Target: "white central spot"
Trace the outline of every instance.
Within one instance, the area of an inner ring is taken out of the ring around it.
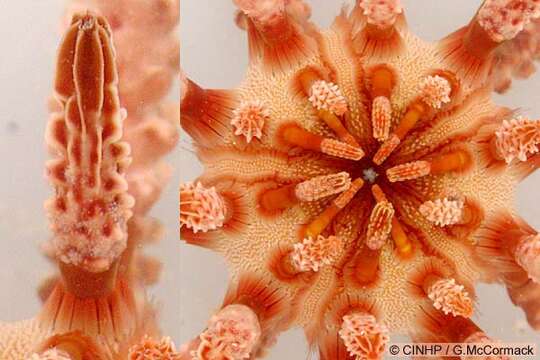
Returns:
[[[370,168],[364,169],[363,172],[363,179],[368,182],[370,183],[374,183],[379,174],[371,167]]]

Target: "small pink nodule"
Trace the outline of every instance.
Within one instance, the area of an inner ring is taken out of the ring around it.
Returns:
[[[261,336],[261,329],[258,318],[254,311],[247,306],[238,304],[233,304],[225,307],[212,317],[209,322],[207,328],[200,336],[201,341],[199,347],[193,354],[196,359],[223,359],[240,360],[249,359]]]
[[[326,110],[339,116],[344,114],[347,110],[347,103],[339,88],[336,84],[322,80],[319,80],[314,82],[311,88],[309,100],[317,110]]]
[[[500,42],[513,39],[532,20],[536,18],[540,15],[540,3],[533,1],[497,0],[485,0],[477,15],[477,20],[480,25],[488,34],[493,41]]]
[[[427,201],[420,205],[419,210],[422,215],[429,221],[438,226],[442,227],[458,223],[462,218],[464,205],[463,201],[457,200],[453,200],[446,198],[441,199],[437,199],[433,201]]]
[[[452,89],[450,83],[444,78],[438,75],[433,76],[428,76],[423,79],[420,83],[420,95],[423,101],[428,105],[434,109],[439,109],[446,103],[450,102],[450,96]]]
[[[226,206],[223,200],[214,187],[208,188],[204,187],[201,183],[194,184],[191,182],[180,184],[180,227],[185,226],[196,233],[199,231],[206,232],[210,230],[214,230],[222,226],[225,219]]]
[[[370,314],[358,312],[354,312],[344,316],[339,334],[350,355],[359,359],[380,359],[384,353],[386,345],[389,341],[389,330],[385,325],[378,323],[375,317]]]
[[[131,347],[129,351],[128,360],[180,360],[180,353],[176,351],[175,345],[169,337],[165,337],[158,341],[145,335],[139,343]]]
[[[311,236],[307,237],[300,243],[295,244],[292,256],[293,263],[300,272],[313,271],[317,272],[322,266],[332,264],[341,252],[342,246],[342,242],[340,238],[336,236],[325,237],[320,234],[315,240]]]
[[[262,137],[262,131],[266,121],[270,116],[270,111],[262,102],[255,100],[257,101],[246,102],[242,102],[238,108],[234,110],[232,119],[231,120],[231,125],[235,128],[234,135],[243,135],[249,144],[254,136],[259,139]]]
[[[402,13],[403,10],[399,0],[361,0],[359,6],[363,9],[363,13],[367,18],[368,23],[376,26],[382,29],[384,29],[394,25],[398,15]]]
[[[285,6],[285,0],[234,0],[235,3],[240,9],[243,12],[255,21],[256,21],[262,24],[266,24],[271,23],[284,16]]]
[[[538,145],[540,142],[540,121],[531,120],[519,117],[518,118],[509,120],[504,120],[501,126],[495,133],[496,138],[495,143],[499,155],[505,159],[506,163],[509,163],[516,158],[520,161],[524,162],[532,155],[536,154],[539,150]]]
[[[428,298],[433,301],[433,306],[437,309],[442,311],[446,314],[451,314],[454,316],[460,316],[468,318],[472,316],[473,312],[473,308],[472,301],[462,285],[456,284],[455,279],[441,279],[432,284],[428,291]]]

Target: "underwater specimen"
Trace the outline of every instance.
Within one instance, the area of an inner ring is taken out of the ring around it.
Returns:
[[[211,315],[198,336],[180,348],[186,359],[243,359],[263,357],[281,332],[298,325],[303,328],[310,346],[320,359],[352,359],[381,358],[394,335],[406,334],[415,342],[494,342],[474,321],[477,283],[498,283],[505,287],[513,303],[523,310],[532,329],[540,329],[539,236],[514,210],[516,185],[538,167],[539,123],[514,110],[493,104],[492,93],[507,90],[514,75],[522,77],[532,74],[532,61],[538,56],[537,33],[540,3],[533,1],[485,0],[469,23],[435,43],[424,42],[409,31],[405,19],[406,12],[397,0],[358,0],[353,8],[343,10],[328,30],[321,30],[309,21],[310,9],[304,2],[288,0],[262,1],[234,0],[239,9],[235,21],[246,33],[249,45],[249,65],[243,81],[236,89],[206,89],[184,76],[181,98],[181,126],[193,141],[193,147],[205,170],[195,181],[180,184],[180,236],[186,243],[213,250],[224,257],[230,270],[230,284],[221,306]]]
[[[148,212],[158,199],[171,174],[171,167],[163,159],[177,143],[178,101],[166,99],[179,70],[179,44],[176,31],[179,15],[179,2],[174,0],[96,1],[78,0],[69,3],[64,26],[65,34],[59,47],[54,82],[54,97],[49,101],[50,115],[45,138],[52,157],[46,165],[47,178],[55,191],[45,205],[53,237],[44,247],[45,253],[58,268],[59,274],[45,280],[38,292],[44,303],[40,313],[31,319],[12,323],[0,323],[0,358],[17,360],[36,359],[181,359],[170,338],[161,335],[158,322],[159,313],[154,302],[149,300],[145,288],[158,281],[161,265],[160,261],[142,253],[142,248],[159,240],[163,232],[159,221],[149,216]]]

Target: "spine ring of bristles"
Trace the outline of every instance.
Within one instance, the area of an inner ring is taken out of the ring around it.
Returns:
[[[382,355],[389,340],[389,330],[385,325],[378,323],[373,315],[361,312],[356,312],[344,316],[339,334],[350,355],[360,359],[378,359]]]
[[[343,115],[347,110],[347,103],[339,88],[336,84],[322,80],[319,80],[314,82],[311,88],[309,100],[316,109],[321,110],[327,110],[337,115]]]
[[[214,187],[208,188],[204,187],[201,183],[194,184],[192,182],[180,184],[180,227],[185,226],[196,233],[199,231],[205,232],[216,229],[222,226],[225,219],[226,206],[223,200]]]
[[[226,306],[222,309],[210,319],[207,329],[200,336],[201,341],[198,350],[192,353],[197,359],[201,358],[216,359],[245,359],[249,358],[253,350],[258,343],[261,336],[261,329],[257,315],[248,306],[236,304]]]

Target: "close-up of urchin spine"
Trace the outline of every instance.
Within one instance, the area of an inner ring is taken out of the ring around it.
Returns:
[[[44,137],[49,159],[45,165],[45,175],[52,189],[43,211],[49,221],[50,239],[42,244],[42,251],[56,271],[39,285],[38,294],[42,304],[37,314],[26,320],[0,323],[0,360],[181,360],[171,334],[162,332],[162,308],[148,289],[159,283],[161,272],[171,273],[175,269],[164,269],[161,260],[144,252],[158,243],[165,233],[165,226],[150,214],[151,208],[157,203],[173,173],[172,165],[165,158],[175,147],[178,140],[178,96],[171,97],[179,68],[179,43],[176,31],[179,19],[179,0],[74,0],[66,2],[65,13],[56,20],[60,23],[51,98],[36,99],[40,105],[48,104],[49,116]],[[177,219],[177,204],[174,196],[174,210],[170,213]],[[28,269],[36,266],[23,259]],[[2,316],[9,315],[3,307]]]

